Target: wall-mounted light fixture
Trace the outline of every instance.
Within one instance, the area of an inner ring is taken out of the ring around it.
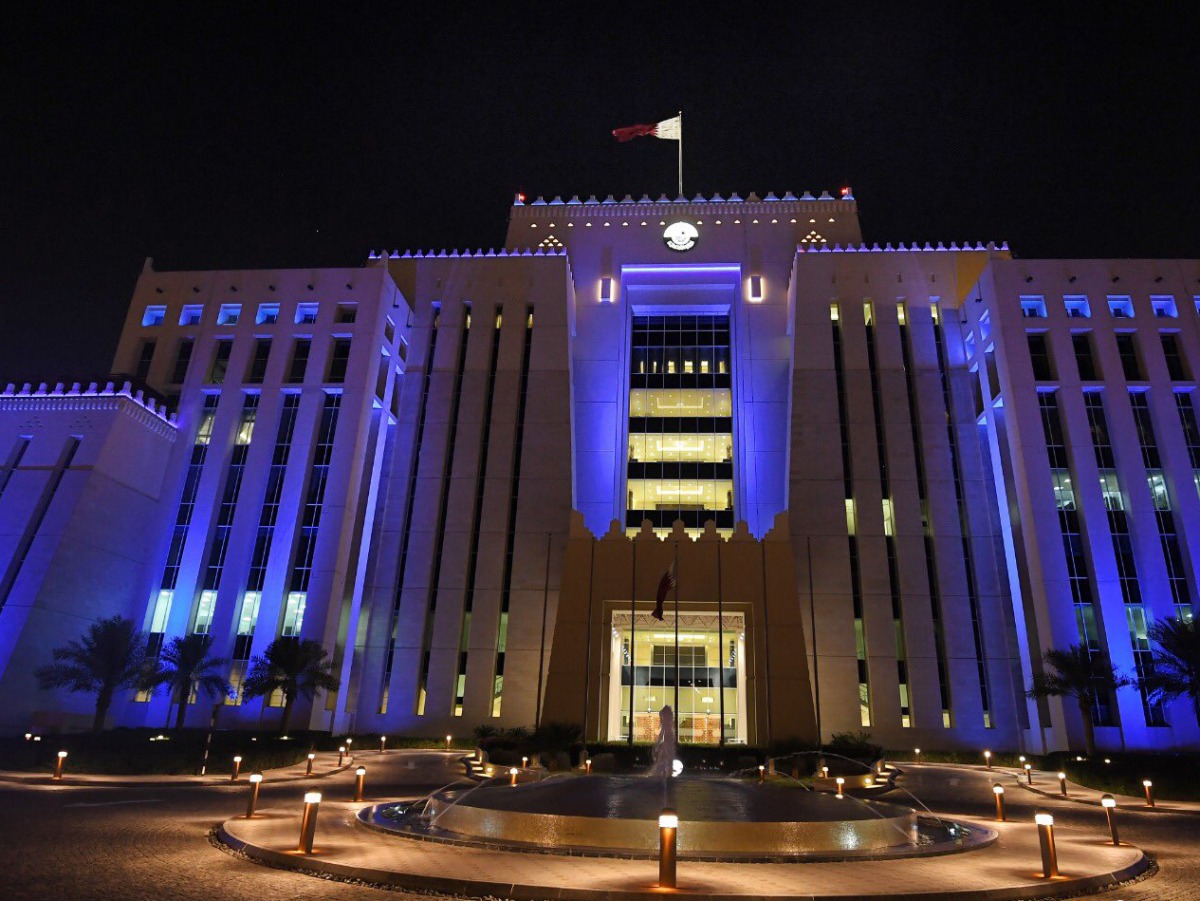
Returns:
[[[750,278],[750,299],[753,301],[761,301],[763,297],[762,277],[758,275],[752,275]]]

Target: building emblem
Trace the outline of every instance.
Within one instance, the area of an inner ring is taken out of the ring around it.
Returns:
[[[699,236],[698,230],[690,223],[681,221],[672,223],[666,227],[663,236],[666,246],[670,249],[681,252],[692,249],[695,245]]]

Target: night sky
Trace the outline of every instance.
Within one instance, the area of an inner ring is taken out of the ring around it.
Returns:
[[[126,306],[145,256],[161,269],[357,265],[372,248],[499,246],[512,194],[674,193],[675,143],[645,139],[619,146],[610,129],[684,113],[686,193],[854,189],[867,240],[1008,240],[1018,255],[1030,257],[1194,257],[1200,254],[1200,20],[1175,11],[1191,4],[1088,5],[951,3],[934,11],[881,14],[869,3],[830,13],[819,4],[788,4],[786,16],[756,22],[740,18],[753,5],[727,4],[720,20],[703,20],[704,3],[638,4],[634,16],[584,4],[491,5],[489,13],[410,11],[407,4],[157,4],[44,4],[0,19],[0,380],[63,380],[107,373]]]

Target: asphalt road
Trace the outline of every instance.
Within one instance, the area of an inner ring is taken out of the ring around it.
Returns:
[[[432,897],[347,884],[266,868],[225,853],[211,845],[207,835],[215,824],[244,810],[247,787],[112,788],[23,786],[0,784],[0,897],[14,901],[45,899],[106,899],[132,901],[139,899],[265,901],[269,899],[428,899]],[[1094,897],[1110,901],[1194,901],[1200,897],[1200,818],[1121,810],[1121,837],[1152,853],[1159,861],[1160,874],[1140,883]],[[390,752],[381,758],[369,753],[359,759],[368,766],[368,797],[418,797],[456,778],[462,769],[451,755],[420,752]],[[987,819],[992,813],[990,778],[985,773],[914,766],[900,782],[933,810]],[[1011,787],[1007,794],[1009,817],[1031,819],[1035,807],[1049,807],[1058,821],[1105,832],[1104,819],[1100,809],[1051,801]],[[341,775],[309,783],[263,784],[261,806],[298,805],[304,791],[316,787],[329,797],[350,797],[353,777]]]

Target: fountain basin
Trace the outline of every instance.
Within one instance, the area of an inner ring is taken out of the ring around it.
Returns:
[[[722,778],[684,777],[662,781],[633,776],[558,777],[537,783],[485,785],[468,791],[449,791],[432,797],[425,811],[428,827],[444,837],[555,849],[641,853],[658,845],[657,817],[664,807],[672,807],[679,815],[678,846],[681,854],[779,857],[858,854],[915,848],[919,840],[917,813],[906,806],[807,791],[794,785]]]

